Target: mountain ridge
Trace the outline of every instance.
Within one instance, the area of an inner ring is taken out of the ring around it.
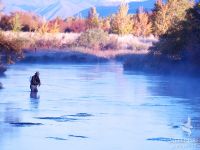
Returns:
[[[100,17],[105,17],[111,15],[111,14],[116,12],[118,8],[118,6],[114,5],[95,5],[94,1],[90,0],[87,2],[80,0],[73,0],[69,1],[63,0],[47,0],[43,1],[33,0],[26,1],[28,0],[19,0],[21,1],[15,0],[2,0],[3,4],[5,4],[5,10],[4,8],[5,13],[9,13],[15,11],[26,11],[35,13],[49,20],[54,18],[59,17],[64,19],[71,16],[79,16],[86,17],[88,13],[89,9],[89,8],[95,6],[97,9],[98,14],[99,13]],[[135,13],[137,9],[139,6],[143,6],[145,9],[150,10],[153,8],[153,3],[154,5],[155,0],[148,0],[144,1],[139,1],[129,2],[129,9],[130,7],[129,13]]]

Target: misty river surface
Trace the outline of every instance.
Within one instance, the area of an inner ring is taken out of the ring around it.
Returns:
[[[110,62],[112,63],[92,64],[19,64],[11,66],[5,74],[0,80],[4,84],[4,89],[0,90],[0,150],[67,150],[151,150],[174,150],[179,149],[196,150],[200,149],[200,80],[196,78],[183,78],[179,77],[175,78],[164,76],[124,71],[121,63]],[[37,95],[30,93],[29,84],[30,76],[39,70],[42,84]],[[193,128],[189,131],[184,129],[183,125],[190,117]]]

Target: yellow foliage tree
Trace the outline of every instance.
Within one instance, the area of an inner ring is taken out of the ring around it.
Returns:
[[[153,30],[154,34],[158,35],[162,35],[162,34],[166,33],[166,32],[168,29],[170,25],[170,16],[168,14],[169,10],[169,6],[163,3],[162,0],[158,0],[155,5],[155,6],[153,14]]]
[[[185,20],[186,18],[187,10],[188,10],[194,6],[194,0],[168,0],[168,3],[167,3],[169,10],[171,18],[171,20],[172,24],[177,25],[175,24],[179,23],[180,20]]]
[[[124,0],[119,7],[119,9],[116,15],[115,13],[111,18],[111,32],[122,35],[126,34],[130,34],[132,31],[133,23],[131,19],[131,15],[128,14],[129,7],[127,3],[126,4]]]
[[[59,33],[59,29],[60,31],[57,19],[52,25],[49,30],[50,33]]]
[[[188,9],[192,7],[194,3],[193,0],[168,0],[167,3],[165,3],[161,0],[157,0],[155,7],[153,11],[153,15],[152,19],[153,23],[153,30],[154,34],[158,35],[162,35],[166,33],[169,29],[170,28],[174,26],[179,22],[185,20],[186,14]]]
[[[12,23],[12,30],[15,32],[17,32],[21,30],[22,26],[20,21],[19,14],[15,13],[17,14],[13,14],[15,15],[13,16],[11,21]]]
[[[47,33],[49,31],[49,27],[48,22],[43,22],[41,26],[38,28],[38,32],[42,34]]]
[[[86,23],[87,29],[99,28],[100,23],[99,22],[98,14],[95,7],[92,7],[89,12],[88,15],[88,19],[87,17]]]
[[[151,34],[152,32],[152,23],[150,21],[149,16],[145,11],[144,13],[144,9],[141,7],[140,9],[139,7],[138,13],[134,16],[133,23],[134,21],[133,26],[133,34],[137,36],[147,36]]]
[[[110,18],[103,18],[105,19],[101,19],[100,22],[100,28],[104,30],[105,31],[109,32],[111,26],[110,25]]]

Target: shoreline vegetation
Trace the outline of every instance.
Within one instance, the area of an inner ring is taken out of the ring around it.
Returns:
[[[45,20],[34,14],[27,12],[14,12],[9,15],[1,13],[0,22],[0,52],[1,56],[0,60],[1,64],[0,68],[0,72],[6,71],[4,66],[18,61],[27,63],[48,62],[102,62],[112,60],[120,60],[124,65],[124,69],[133,70],[150,71],[168,74],[180,71],[185,75],[189,72],[198,73],[200,69],[200,60],[199,62],[200,53],[199,49],[200,45],[200,5],[192,0],[169,0],[165,2],[161,0],[157,0],[154,7],[151,12],[147,12],[142,8],[138,8],[137,14],[128,14],[129,5],[123,1],[120,6],[117,13],[105,18],[100,18],[95,7],[92,7],[88,14],[88,18],[72,17],[62,19],[58,17],[52,20]]]
[[[38,61],[44,61],[42,62],[49,61],[57,61],[61,61],[61,57],[58,55],[62,55],[63,61],[74,61],[80,62],[85,60],[85,62],[92,62],[100,60],[111,60],[121,56],[121,57],[130,55],[139,54],[147,54],[148,50],[157,39],[153,36],[145,37],[138,37],[131,35],[127,35],[121,36],[114,34],[109,34],[104,37],[104,43],[97,43],[100,38],[102,38],[102,34],[95,38],[94,36],[90,37],[95,41],[91,41],[91,47],[87,46],[89,45],[88,41],[79,41],[82,35],[77,33],[47,33],[43,34],[26,32],[20,32],[16,33],[8,31],[3,33],[6,38],[12,37],[13,39],[17,38],[27,42],[23,46],[23,52],[25,57],[25,61],[28,62],[28,59]],[[93,31],[98,32],[99,28]],[[83,36],[84,40],[88,37],[84,37]],[[89,30],[92,31],[94,30]]]
[[[153,42],[157,42],[158,39],[152,35],[148,37],[138,37],[131,35],[126,35],[108,34],[99,29],[94,29],[87,32],[93,32],[94,36],[87,37],[89,33],[73,33],[46,33],[42,34],[33,32],[19,32],[5,31],[1,31],[1,35],[8,41],[11,41],[17,39],[21,42],[18,49],[22,50],[17,53],[12,54],[9,59],[5,52],[2,59],[6,63],[12,64],[16,61],[33,63],[36,62],[94,62],[114,60],[118,59],[119,60],[126,60],[129,56],[133,55],[142,54],[146,54],[150,51],[147,50],[153,45]],[[90,42],[85,41],[87,38]],[[104,42],[99,38],[103,38]],[[96,32],[101,34],[99,36]],[[103,35],[106,34],[106,36]]]

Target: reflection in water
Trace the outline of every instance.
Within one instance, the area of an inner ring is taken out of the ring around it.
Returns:
[[[1,144],[0,149],[2,149],[2,143],[6,138],[10,139],[10,137],[13,137],[18,135],[18,131],[20,130],[16,129],[15,129],[11,127],[11,123],[16,122],[22,121],[21,120],[21,115],[18,111],[17,109],[13,109],[14,106],[11,104],[5,104],[5,107],[4,112],[5,113],[1,114],[1,111],[3,111],[1,108],[1,104],[0,107],[0,146]]]
[[[34,109],[38,109],[39,105],[40,94],[39,96],[38,93],[39,92],[30,92],[30,99],[31,107]]]
[[[16,110],[18,109],[12,109],[11,105],[9,108],[8,106],[5,110],[4,115],[4,121],[5,123],[9,123],[9,124],[14,122],[18,122],[22,120],[21,119],[18,111]]]
[[[3,89],[3,85],[0,81],[0,89]]]
[[[200,88],[199,81],[195,79],[184,79],[133,73],[133,74],[124,73],[120,64],[107,64],[89,65],[85,64],[81,65],[53,64],[46,65],[36,64],[30,66],[21,64],[12,66],[6,73],[7,78],[1,80],[5,85],[5,89],[0,91],[0,150],[16,149],[25,150],[41,149],[45,147],[50,150],[66,148],[76,150],[100,150],[105,149],[130,150],[134,149],[143,150],[150,149],[161,150],[175,150],[175,147],[183,147],[187,146],[189,150],[195,150],[199,148],[200,130]],[[40,90],[42,102],[38,93],[32,93],[22,92],[27,90],[28,79],[33,70],[39,70],[42,74],[41,78],[44,83]],[[185,121],[184,127],[191,127],[191,137],[182,128]],[[7,137],[9,129],[19,133]],[[7,107],[6,103],[11,103],[12,106]],[[188,116],[190,117],[187,121]]]
[[[158,78],[153,77],[149,77],[149,81],[155,80],[159,80],[155,83],[155,86],[151,86],[150,89],[153,94],[158,94],[162,96],[172,96],[178,98],[188,99],[192,99],[192,101],[190,102],[194,103],[197,99],[200,100],[200,84],[199,86],[200,80],[196,78],[172,77],[156,77]],[[200,104],[199,102],[198,104]]]
[[[40,99],[40,95],[39,97],[38,92],[30,92],[30,98],[35,99]]]
[[[164,99],[173,104],[177,105],[177,108],[172,109],[168,109],[164,112],[172,117],[168,119],[170,121],[168,122],[180,124],[174,126],[177,131],[182,131],[182,133],[187,142],[186,144],[193,144],[193,147],[189,147],[188,149],[197,149],[199,148],[200,130],[199,132],[200,126],[200,102],[199,104],[200,96],[200,80],[196,78],[173,77],[169,77],[161,76],[153,77],[151,76],[147,78],[152,85],[148,87],[149,91],[154,95],[156,95],[159,97],[154,98],[159,100]]]
[[[192,132],[191,128],[192,129],[193,128],[192,124],[191,119],[189,116],[187,122],[182,125],[182,130],[188,134],[188,136],[191,136]]]

